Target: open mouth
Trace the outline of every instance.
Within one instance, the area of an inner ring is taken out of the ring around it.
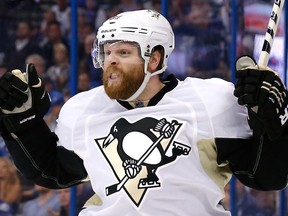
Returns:
[[[109,77],[109,79],[114,80],[119,78],[120,77],[119,73],[115,72],[112,72]]]
[[[113,84],[115,85],[116,83],[116,85],[120,83],[121,81],[121,76],[119,72],[112,72],[109,74],[108,81],[109,85],[113,85]]]

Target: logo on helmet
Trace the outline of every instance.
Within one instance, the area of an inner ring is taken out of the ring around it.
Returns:
[[[107,20],[116,20],[120,18],[121,17],[123,16],[121,15],[116,15],[112,17]]]
[[[158,19],[159,19],[160,13],[157,12],[153,10],[147,10],[147,11],[152,13],[152,17],[154,17]]]
[[[105,33],[116,32],[116,29],[105,29],[107,30],[102,30],[101,33]]]

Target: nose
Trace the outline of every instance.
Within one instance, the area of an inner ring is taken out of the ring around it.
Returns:
[[[106,62],[110,65],[114,65],[118,64],[119,61],[117,56],[115,55],[117,54],[111,53],[107,56],[106,57]]]

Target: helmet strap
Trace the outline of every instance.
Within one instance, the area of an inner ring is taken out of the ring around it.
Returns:
[[[123,100],[124,101],[132,101],[136,99],[144,90],[147,85],[148,82],[152,76],[157,75],[164,72],[166,70],[167,66],[164,67],[159,70],[152,73],[147,70],[148,64],[149,61],[145,61],[144,68],[145,76],[142,83],[138,89],[132,96],[127,99]]]
[[[151,72],[150,72],[147,70],[148,66],[148,62],[150,62],[146,60],[144,63],[144,70],[145,76],[142,83],[136,92],[131,96],[127,99],[123,100],[124,101],[132,101],[134,100],[142,93],[146,86],[151,76]]]

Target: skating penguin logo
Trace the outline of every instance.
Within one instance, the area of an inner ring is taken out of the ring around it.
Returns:
[[[96,143],[103,153],[115,174],[118,180],[117,184],[113,184],[106,187],[106,196],[116,193],[123,188],[137,206],[139,206],[143,198],[147,188],[158,187],[162,186],[156,172],[158,168],[164,165],[175,161],[178,156],[189,154],[191,148],[188,146],[175,141],[174,140],[175,135],[182,125],[177,120],[168,121],[164,118],[160,120],[151,117],[147,117],[133,123],[128,122],[125,118],[118,119],[112,126],[108,135],[102,139],[95,139]],[[173,142],[171,153],[170,155],[166,155],[168,149]]]

